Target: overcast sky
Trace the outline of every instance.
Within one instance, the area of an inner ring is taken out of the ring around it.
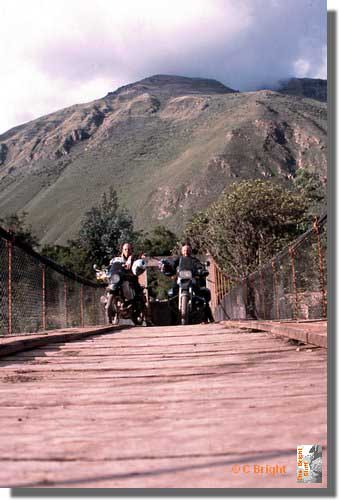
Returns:
[[[292,76],[326,78],[326,0],[93,0],[87,2],[83,0],[8,0],[1,5],[0,62],[1,93],[0,98],[0,134],[14,126],[69,105],[99,98],[120,86],[154,74],[170,74],[214,78],[233,88],[241,90],[253,90],[266,83],[271,84],[279,79]]]

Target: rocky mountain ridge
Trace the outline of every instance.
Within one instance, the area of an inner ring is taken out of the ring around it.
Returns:
[[[76,234],[82,214],[97,202],[101,194],[111,186],[117,190],[122,203],[130,210],[136,221],[138,227],[144,228],[161,222],[173,229],[179,229],[192,212],[208,205],[231,183],[246,178],[273,178],[280,182],[290,183],[297,168],[311,168],[326,178],[326,128],[327,110],[324,102],[288,94],[288,84],[278,92],[268,90],[240,93],[214,80],[163,75],[157,75],[123,87],[91,103],[72,106],[12,129],[0,136],[0,209],[3,214],[25,209],[28,213],[30,221],[43,242],[64,243]],[[303,82],[298,91],[308,89],[307,83]]]

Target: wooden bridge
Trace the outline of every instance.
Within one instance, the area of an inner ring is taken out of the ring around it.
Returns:
[[[326,309],[327,305],[325,244],[326,240],[326,222],[325,218],[264,266],[242,280],[227,276],[212,262],[209,279],[214,313],[218,320],[235,320],[206,325],[127,328],[99,327],[106,322],[100,302],[101,288],[40,255],[0,228],[0,434],[0,487],[224,488],[325,488],[327,484],[326,402],[327,396],[326,372],[327,366]],[[321,483],[298,483],[296,478],[297,448],[300,444],[321,445],[323,450],[323,475]]]
[[[326,488],[326,349],[309,345],[300,345],[269,333],[246,330],[221,324],[210,325],[126,328],[67,342],[54,340],[42,347],[0,358],[0,385],[1,425],[0,456],[0,487],[27,487],[202,488]],[[319,484],[296,483],[296,452],[299,444],[320,444],[323,448],[323,481]]]

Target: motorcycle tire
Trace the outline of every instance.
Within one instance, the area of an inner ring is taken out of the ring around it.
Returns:
[[[106,321],[108,324],[112,324],[114,317],[114,313],[112,309],[113,308],[110,308],[104,312],[106,312]]]
[[[188,309],[188,299],[189,299],[188,295],[183,295],[181,296],[180,313],[181,325],[187,325],[188,323],[189,312]]]
[[[105,309],[105,319],[107,324],[112,324],[112,321],[114,316],[112,304],[113,298],[111,295],[107,294],[106,295],[105,297],[101,297],[100,302],[104,305]]]
[[[135,326],[142,326],[145,320],[146,316],[143,304],[137,303],[135,308],[134,309],[131,314],[131,319]]]
[[[142,326],[142,325],[144,321],[144,315],[140,313],[141,314],[136,313],[132,313],[132,318],[131,316],[132,322],[133,322],[135,326]]]

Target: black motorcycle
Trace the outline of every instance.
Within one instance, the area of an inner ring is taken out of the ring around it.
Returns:
[[[196,260],[189,257],[181,257],[178,264],[176,285],[171,288],[168,292],[169,305],[172,313],[172,317],[175,322],[183,325],[201,323],[201,322],[211,320],[212,316],[209,304],[211,297],[210,291],[205,285],[206,278],[209,274],[207,267],[209,263],[203,264]],[[171,275],[170,265],[168,261],[164,261],[164,274]]]
[[[96,270],[97,279],[107,282],[106,295],[101,297],[101,302],[105,307],[106,318],[108,323],[119,324],[119,319],[131,319],[135,326],[141,326],[146,319],[146,298],[144,292],[144,288],[139,285],[137,277],[132,271],[128,270],[124,267],[123,263],[116,261],[111,264],[109,268],[105,268],[102,270]]]

